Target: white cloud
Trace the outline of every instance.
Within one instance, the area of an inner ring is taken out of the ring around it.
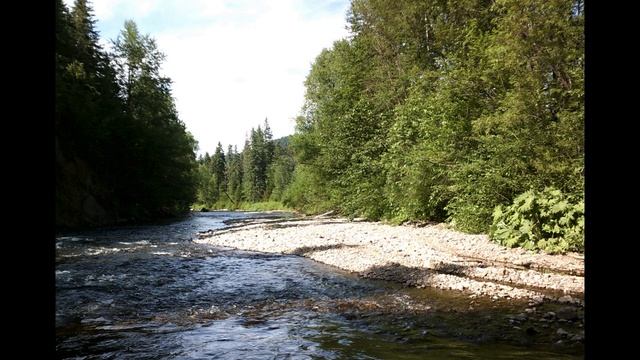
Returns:
[[[114,9],[123,5],[121,4],[126,4],[126,0],[102,0],[100,1],[94,1],[93,4],[94,13],[96,17],[101,20],[108,20],[112,18],[114,14]]]
[[[145,16],[158,6],[162,6],[163,1],[145,0],[88,0],[89,5],[92,7],[95,17],[101,21],[107,21],[121,14],[125,14],[129,18],[136,18]],[[74,0],[62,0],[70,10],[73,6]]]
[[[113,0],[95,0],[93,4],[101,33],[114,34],[117,30],[100,28],[109,21],[114,26],[121,26],[125,18],[134,18],[142,31],[157,39],[158,47],[168,56],[162,71],[173,80],[173,92],[180,117],[199,142],[201,153],[214,151],[218,140],[224,145],[237,145],[241,150],[247,132],[268,118],[275,137],[291,134],[294,128],[294,119],[303,104],[304,88],[303,83],[313,61],[322,49],[331,46],[334,41],[346,36],[345,23],[345,12],[348,6],[348,0],[336,11],[320,10],[320,1],[282,0],[273,1],[243,0],[135,1]]]

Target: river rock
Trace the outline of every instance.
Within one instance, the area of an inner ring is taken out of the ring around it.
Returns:
[[[543,315],[543,319],[548,320],[554,320],[556,318],[556,314],[553,312],[548,312]]]
[[[559,298],[558,301],[562,303],[565,303],[578,304],[582,302],[580,300],[569,295],[566,295]]]
[[[569,333],[565,330],[561,328],[559,328],[556,332],[556,334],[563,338],[564,338],[568,337]]]
[[[540,296],[537,296],[531,299],[530,300],[528,305],[532,307],[535,306],[541,305],[544,301],[544,297]]]
[[[517,315],[514,318],[515,320],[520,321],[525,321],[529,318],[523,313],[521,313]]]
[[[569,321],[574,321],[579,319],[578,314],[576,309],[572,307],[565,307],[561,308],[556,311],[556,315],[559,319],[563,319]]]

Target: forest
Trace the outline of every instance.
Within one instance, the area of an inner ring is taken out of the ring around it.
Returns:
[[[159,72],[164,56],[152,38],[141,33],[134,21],[127,21],[118,38],[114,41],[113,52],[107,52],[100,46],[91,9],[85,0],[77,0],[70,12],[61,0],[57,0],[56,12],[55,85],[56,223],[58,227],[77,227],[143,221],[180,214],[188,210],[195,197],[195,152],[197,144],[178,116],[171,93],[171,80]]]
[[[415,1],[353,0],[348,17],[351,38],[338,41],[318,55],[306,80],[306,100],[292,143],[297,164],[292,185],[291,206],[313,212],[337,208],[343,214],[402,223],[411,220],[445,221],[461,231],[487,234],[504,245],[558,252],[584,249],[584,2],[569,0],[515,0]]]
[[[486,233],[501,244],[551,252],[582,251],[584,247],[584,2],[572,0],[396,0],[353,0],[346,18],[350,35],[322,51],[314,61],[305,82],[305,102],[296,121],[295,134],[274,140],[268,122],[251,130],[242,150],[218,144],[214,154],[196,157],[197,144],[177,114],[171,92],[171,80],[158,72],[164,57],[150,36],[141,34],[134,22],[128,20],[110,53],[100,48],[90,8],[84,0],[77,0],[71,12],[58,0],[56,23],[56,224],[67,227],[142,220],[175,215],[196,207],[241,209],[250,204],[270,202],[272,207],[282,206],[310,214],[333,210],[342,215],[396,223],[435,221],[469,233]]]
[[[250,136],[246,139],[242,153],[238,151],[236,147],[229,146],[226,155],[220,142],[213,155],[206,154],[198,158],[198,184],[195,209],[199,210],[218,209],[241,209],[264,210],[280,209],[284,207],[283,203],[289,203],[286,191],[292,179],[295,166],[295,161],[292,149],[289,144],[289,136],[274,140],[267,118],[262,126],[250,130]]]

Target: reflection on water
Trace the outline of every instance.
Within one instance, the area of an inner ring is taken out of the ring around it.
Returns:
[[[56,337],[58,358],[94,359],[147,359],[170,358],[209,359],[429,359],[474,358],[499,359],[580,358],[580,349],[550,348],[533,339],[518,342],[500,335],[503,329],[487,320],[504,316],[504,310],[451,311],[454,304],[468,301],[458,294],[430,290],[406,289],[391,283],[364,280],[352,275],[301,257],[270,255],[216,248],[190,242],[197,232],[223,227],[225,220],[274,215],[225,212],[195,213],[179,221],[151,226],[123,227],[65,234],[56,240]]]

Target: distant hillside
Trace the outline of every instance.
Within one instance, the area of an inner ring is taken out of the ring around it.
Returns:
[[[273,140],[274,144],[278,146],[287,147],[290,143],[290,139],[292,135],[289,135]]]

